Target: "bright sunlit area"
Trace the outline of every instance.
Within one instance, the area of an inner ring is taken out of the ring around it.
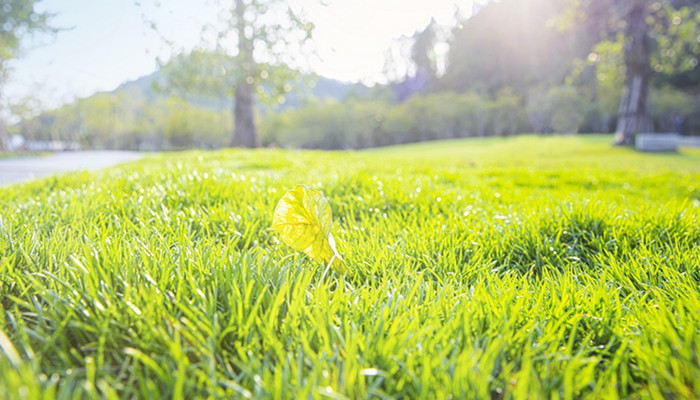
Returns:
[[[700,399],[700,40],[700,4],[689,0],[119,0],[4,0],[0,5],[0,399],[539,399]]]
[[[61,30],[55,35],[40,35],[24,43],[24,57],[10,61],[13,73],[7,84],[11,96],[23,97],[40,90],[44,91],[43,99],[52,106],[100,91],[111,91],[121,84],[151,73],[158,67],[158,60],[167,60],[173,55],[200,45],[215,50],[217,39],[209,27],[222,27],[221,19],[230,16],[230,11],[221,5],[229,2],[153,1],[113,1],[91,2],[64,0],[45,0],[37,3],[37,9],[55,14],[51,24]],[[384,74],[385,54],[397,46],[398,38],[411,36],[428,25],[433,17],[442,27],[451,28],[461,18],[471,15],[474,5],[471,0],[440,0],[428,2],[419,0],[363,1],[339,0],[321,1],[297,0],[282,3],[280,8],[269,21],[273,24],[285,24],[287,6],[314,25],[313,36],[306,45],[304,54],[286,54],[306,71],[348,83],[361,81],[370,85],[387,80]],[[403,72],[408,68],[408,59],[396,61]],[[228,50],[235,54],[236,40],[227,41]],[[249,16],[258,22],[262,16]]]

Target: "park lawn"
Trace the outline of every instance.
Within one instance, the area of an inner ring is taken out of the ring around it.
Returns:
[[[0,189],[0,398],[417,398],[700,398],[700,152],[686,149],[677,154],[644,154],[610,146],[610,136],[547,137],[523,136],[438,142],[356,152],[324,152],[275,150],[188,152],[151,156],[141,161],[93,173],[73,173]],[[323,191],[334,214],[333,235],[353,274],[341,277],[282,243],[270,228],[274,207],[284,192],[301,183]]]

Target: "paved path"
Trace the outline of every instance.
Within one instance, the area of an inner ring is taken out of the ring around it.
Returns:
[[[60,172],[79,170],[93,170],[107,167],[121,163],[136,160],[142,157],[143,153],[120,151],[82,151],[78,152],[70,152],[56,153],[43,157],[27,157],[0,159],[0,185],[6,185],[49,175]]]

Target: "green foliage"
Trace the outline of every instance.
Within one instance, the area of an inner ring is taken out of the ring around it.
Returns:
[[[411,60],[415,69],[413,76],[425,80],[424,90],[430,90],[434,85],[436,80],[437,72],[435,49],[435,43],[437,39],[437,24],[435,20],[431,18],[431,22],[421,31],[416,31],[412,37],[411,56]]]
[[[692,6],[675,7],[670,3],[658,2],[650,6],[654,17],[651,22],[650,31],[657,44],[657,49],[651,62],[653,68],[656,72],[671,75],[676,72],[691,70],[698,66],[700,54],[700,43],[697,39],[697,33],[700,29],[700,8],[697,4]]]
[[[371,147],[377,144],[374,133],[384,117],[384,113],[388,106],[383,103],[350,101],[346,102],[328,101],[314,101],[297,110],[288,110],[278,114],[268,114],[262,120],[260,131],[262,144],[290,147],[301,147],[325,149],[338,149],[350,147]]]
[[[164,67],[165,82],[160,82],[163,86],[182,95],[189,94],[219,98],[235,97],[233,110],[235,123],[231,145],[243,147],[257,147],[259,142],[255,125],[254,111],[255,105],[254,96],[265,102],[283,103],[285,94],[292,89],[289,83],[299,79],[299,73],[287,66],[311,36],[314,26],[285,2],[280,0],[237,0],[233,2],[215,2],[220,8],[218,23],[202,27],[203,34],[201,46],[187,54],[176,54]]]
[[[494,101],[490,102],[489,109],[492,119],[492,124],[493,134],[501,136],[512,135],[517,132],[521,120],[523,119],[522,115],[521,99],[512,88],[504,87],[497,92]]]
[[[529,121],[535,133],[544,133],[549,132],[551,124],[553,108],[555,106],[552,102],[552,97],[548,95],[547,90],[541,86],[529,88],[526,108]]]
[[[246,73],[237,64],[236,58],[224,53],[196,49],[188,53],[177,54],[162,66],[161,70],[164,78],[162,82],[156,82],[157,89],[164,92],[168,92],[184,96],[188,94],[213,98],[232,98],[236,84],[241,75]]]
[[[595,2],[586,2],[573,0],[571,10],[580,11],[590,26],[598,26],[611,43],[613,37],[619,45],[609,48],[617,48],[621,56],[608,59],[618,61],[618,67],[612,70],[622,70],[624,75],[624,88],[620,102],[619,109],[621,114],[618,120],[616,144],[630,145],[633,141],[633,134],[639,132],[653,129],[649,95],[652,81],[656,74],[663,73],[668,76],[661,76],[661,82],[680,82],[685,78],[669,79],[669,75],[687,72],[697,68],[700,51],[700,44],[695,34],[700,26],[700,7],[694,3],[668,0],[657,1],[637,0],[622,2],[606,0]],[[589,55],[589,60],[597,61],[599,56],[594,52]],[[606,120],[606,113],[598,108],[597,112]]]
[[[624,41],[622,35],[617,35],[614,40],[604,40],[592,47],[591,52],[586,56],[585,60],[579,59],[574,60],[572,71],[567,79],[567,84],[578,87],[583,93],[588,92],[592,101],[591,108],[593,120],[591,124],[592,131],[608,133],[614,131],[613,122],[618,112],[620,100],[625,78],[625,70],[623,56],[623,49]]]
[[[445,88],[462,92],[473,90],[494,94],[503,87],[511,87],[521,94],[525,94],[529,85],[558,85],[567,73],[572,59],[585,54],[593,43],[599,38],[596,32],[576,29],[566,32],[555,29],[553,22],[556,16],[563,11],[567,3],[557,0],[504,0],[488,4],[475,16],[461,23],[454,29],[448,57],[448,66],[441,85]]]
[[[32,140],[58,140],[75,141],[88,148],[144,150],[195,148],[220,148],[228,143],[231,129],[233,125],[230,113],[225,109],[218,110],[195,105],[176,97],[160,97],[149,101],[135,92],[121,91],[114,93],[102,93],[83,99],[25,121],[17,127],[17,132]]]
[[[362,152],[332,153],[271,150],[200,152],[156,155],[139,162],[99,172],[69,174],[0,189],[0,398],[15,398],[401,398],[699,398],[700,276],[700,153],[683,150],[681,154],[652,156],[610,146],[608,137],[488,138],[430,143]],[[273,207],[291,182],[310,182],[324,192],[333,211],[339,249],[356,272],[352,279],[323,274],[324,268],[280,242],[270,227]]]
[[[689,93],[696,93],[700,84],[700,43],[697,39],[700,21],[700,9],[695,1],[627,1],[599,0],[595,1],[505,0],[488,4],[475,16],[461,23],[454,29],[447,71],[441,83],[443,88],[463,92],[475,90],[492,95],[504,87],[513,87],[516,93],[527,100],[527,114],[534,132],[563,131],[577,131],[583,126],[587,131],[608,132],[614,130],[626,77],[624,48],[632,49],[624,29],[631,24],[631,4],[640,4],[643,10],[648,10],[648,30],[652,51],[644,69],[659,74],[654,83],[658,85],[673,85]],[[557,88],[563,84],[576,87],[579,94],[576,104],[587,103],[576,116],[573,103],[569,109],[557,102],[556,97],[572,98]],[[497,134],[500,126],[493,125]],[[693,114],[688,120],[697,120]],[[697,125],[693,123],[691,133]]]
[[[414,95],[405,102],[390,109],[382,126],[382,135],[387,135],[391,138],[399,138],[398,143],[417,142],[452,137],[451,129],[456,116],[456,108],[448,101],[455,97],[451,94],[438,93],[431,95]]]
[[[20,54],[22,41],[24,37],[38,33],[50,33],[56,31],[48,24],[52,14],[36,12],[34,8],[38,0],[5,0],[0,8],[0,85],[3,85],[7,72],[7,62]]]
[[[245,70],[240,67],[238,58],[221,52],[211,51],[199,48],[187,53],[182,53],[175,56],[162,66],[163,81],[156,84],[158,91],[184,98],[191,98],[195,100],[220,102],[233,97],[237,82],[250,76],[255,86],[258,100],[266,105],[276,105],[284,102],[285,96],[295,87],[303,84],[307,85],[311,82],[312,76],[302,76],[299,72],[284,65],[277,66],[261,63],[257,63],[252,71]]]
[[[647,33],[654,44],[654,51],[649,62],[655,72],[670,75],[696,68],[698,64],[698,58],[700,54],[700,43],[696,40],[700,22],[700,8],[693,2],[667,0],[653,1],[640,0],[648,12],[647,23],[649,27]],[[573,0],[569,8],[560,22],[570,28],[579,24],[586,26],[595,31],[604,39],[601,43],[612,42],[623,42],[628,39],[621,37],[627,23],[625,21],[631,3],[620,2],[612,0],[587,1]],[[624,71],[623,61],[620,56],[619,62]]]
[[[569,85],[562,86],[538,87],[531,89],[526,106],[529,120],[534,131],[538,133],[578,133],[579,129],[583,123],[587,113],[592,107],[587,95],[582,89]]]
[[[0,8],[0,151],[6,150],[7,131],[5,119],[6,115],[5,108],[10,106],[3,95],[2,91],[10,73],[10,61],[21,55],[23,41],[26,37],[41,33],[56,33],[55,29],[48,24],[52,14],[36,12],[34,8],[36,0],[4,0]]]
[[[556,133],[578,133],[579,127],[583,121],[590,103],[583,92],[572,86],[557,86],[549,89],[547,94],[551,99],[553,106],[551,125],[552,130]]]
[[[512,90],[503,89],[493,98],[483,97],[473,92],[462,94],[450,92],[440,92],[424,95],[414,95],[404,103],[394,104],[384,102],[351,100],[342,102],[331,101],[310,103],[300,109],[288,110],[276,115],[266,115],[261,122],[261,136],[263,144],[274,144],[279,146],[328,149],[363,148],[432,140],[489,135],[508,135],[520,131],[525,123],[521,100]]]
[[[666,132],[678,132],[679,126],[698,109],[699,104],[697,99],[690,95],[682,91],[669,87],[665,87],[653,91],[651,97],[653,108],[652,109],[656,127],[661,131]]]

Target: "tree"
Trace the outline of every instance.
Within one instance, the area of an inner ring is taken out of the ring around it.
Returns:
[[[649,132],[653,130],[650,89],[655,73],[662,72],[683,71],[697,66],[697,59],[691,55],[700,51],[696,35],[700,17],[698,6],[693,2],[682,0],[627,0],[623,1],[600,0],[596,1],[574,1],[574,11],[586,19],[587,23],[607,33],[608,37],[616,38],[621,34],[623,43],[624,85],[620,102],[615,144],[620,145],[631,145],[635,134],[641,132]]]
[[[490,103],[489,107],[492,115],[493,134],[502,136],[509,135],[513,135],[517,131],[520,114],[521,100],[512,88],[504,87],[497,92],[494,98]]]
[[[616,130],[616,145],[628,145],[632,144],[634,134],[641,132],[653,132],[653,126],[649,93],[651,80],[654,74],[650,61],[652,49],[652,43],[649,33],[649,25],[647,21],[650,14],[645,0],[629,0],[623,12],[626,22],[624,33],[624,62],[626,70],[625,85],[620,103],[618,122]]]
[[[529,86],[537,85],[552,85],[559,84],[568,71],[571,58],[583,56],[599,38],[596,34],[593,39],[591,32],[573,26],[568,33],[553,28],[551,21],[565,9],[565,2],[560,0],[503,0],[489,3],[476,15],[460,23],[453,29],[445,74],[441,80],[441,86],[462,92],[475,91],[495,95],[502,87],[510,87],[520,95],[527,95]]]
[[[290,59],[291,49],[302,46],[311,36],[314,26],[301,17],[281,0],[235,0],[226,13],[219,13],[227,16],[217,24],[204,27],[203,32],[211,39],[189,54],[174,57],[165,67],[170,85],[181,88],[190,93],[233,97],[234,130],[231,141],[231,146],[251,148],[259,146],[254,107],[256,96],[282,102],[285,93],[292,89],[289,82],[296,76],[286,64]]]
[[[681,133],[685,121],[700,105],[695,97],[681,90],[668,86],[652,90],[651,97],[653,106],[653,113],[655,125],[666,132],[674,132]]]
[[[552,98],[543,87],[531,87],[528,94],[526,105],[526,109],[529,121],[535,133],[548,133],[551,125],[554,104],[552,104]]]
[[[567,85],[574,85],[582,89],[592,101],[589,118],[590,128],[594,132],[610,133],[614,131],[620,100],[620,95],[624,86],[625,69],[623,59],[623,35],[618,35],[617,39],[604,41],[593,46],[585,61],[580,59],[575,60],[573,69],[566,81]]]
[[[700,22],[700,13],[688,6],[677,8],[677,2],[667,1],[663,3],[640,0],[629,0],[627,5],[622,10],[627,22],[624,31],[625,44],[624,42],[625,85],[620,104],[620,112],[616,132],[616,145],[632,145],[634,134],[653,131],[650,89],[652,79],[657,72],[682,71],[697,66],[697,59],[689,55],[699,51],[695,34]]]
[[[573,86],[566,85],[562,86],[557,86],[549,88],[547,95],[551,98],[551,104],[553,105],[551,119],[551,127],[553,132],[566,134],[577,133],[585,117],[587,107],[590,103],[590,99],[580,90]]]
[[[1,108],[3,103],[2,88],[8,78],[10,70],[9,65],[9,61],[21,55],[22,45],[22,40],[26,37],[37,33],[46,32],[55,32],[56,30],[48,24],[52,15],[45,12],[36,12],[35,5],[39,0],[4,0],[0,8],[0,106]],[[0,151],[5,149],[6,135],[3,121],[2,120],[2,109],[0,108]]]
[[[436,32],[437,24],[435,20],[431,18],[431,21],[424,30],[415,32],[412,38],[413,42],[411,49],[411,57],[416,69],[415,74],[415,78],[425,83],[430,88],[435,82],[437,75],[437,70],[434,51],[436,39]]]

